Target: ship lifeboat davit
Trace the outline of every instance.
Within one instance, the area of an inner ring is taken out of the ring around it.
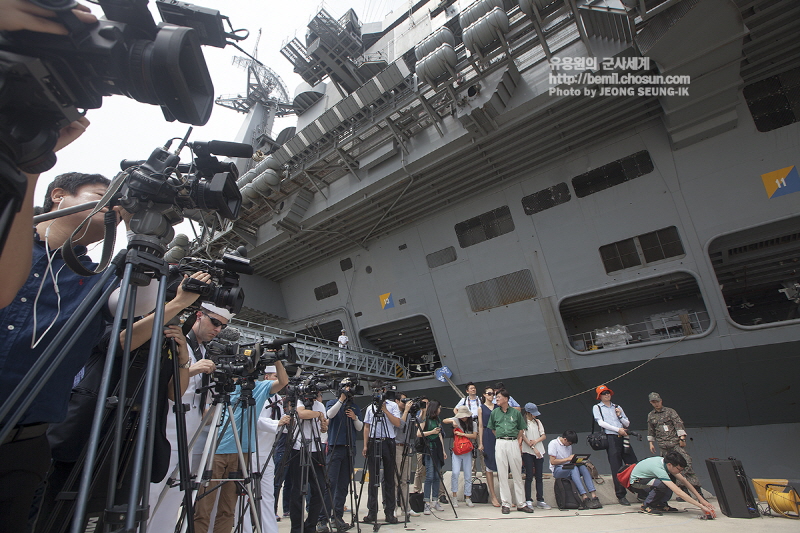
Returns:
[[[499,8],[495,7],[488,13],[479,19],[463,31],[463,41],[466,48],[472,53],[481,57],[489,51],[501,43],[509,30],[509,21],[507,13]]]
[[[419,61],[433,52],[441,45],[446,43],[455,48],[455,38],[451,30],[447,26],[442,26],[426,38],[415,47],[415,56],[417,61]]]
[[[457,57],[453,46],[448,43],[443,43],[432,52],[421,59],[416,65],[416,73],[419,78],[434,87],[439,83],[455,75],[455,69],[457,62]]]

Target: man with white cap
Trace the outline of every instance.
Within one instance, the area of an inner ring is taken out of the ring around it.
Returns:
[[[189,384],[181,399],[181,403],[190,405],[185,415],[187,439],[188,444],[200,426],[205,408],[205,394],[197,390],[208,383],[208,377],[215,371],[215,365],[211,359],[204,358],[206,351],[205,344],[215,338],[227,326],[228,322],[234,315],[227,310],[203,301],[200,310],[196,311],[195,323],[187,337],[189,348]],[[176,484],[178,476],[177,433],[173,408],[175,403],[170,400],[166,431],[167,438],[172,446],[172,452],[169,469],[170,474],[161,482],[151,487],[150,494],[150,506],[151,516],[147,528],[156,531],[173,531],[177,520],[177,513],[183,499],[183,493],[178,486],[166,486]],[[197,445],[201,450],[206,438],[200,436]],[[207,435],[207,427],[202,434]]]
[[[346,334],[346,330],[342,329],[340,335],[337,340],[340,349],[338,356],[338,362],[345,362],[345,358],[344,349],[348,348],[349,343],[349,339]]]

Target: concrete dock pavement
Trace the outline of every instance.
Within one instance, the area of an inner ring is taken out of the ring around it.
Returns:
[[[512,510],[510,515],[502,515],[500,509],[487,504],[477,504],[472,509],[462,505],[456,509],[457,517],[448,506],[444,512],[435,512],[429,516],[411,517],[407,525],[401,521],[394,526],[380,522],[380,531],[427,531],[439,533],[463,533],[468,530],[474,532],[501,527],[505,533],[511,533],[536,530],[551,533],[618,532],[644,531],[651,533],[745,533],[759,532],[782,533],[797,533],[800,523],[796,520],[779,517],[764,517],[749,519],[729,518],[721,514],[714,499],[717,518],[709,521],[700,519],[700,510],[687,504],[671,502],[674,507],[688,508],[688,512],[653,516],[638,513],[638,506],[624,507],[620,504],[608,505],[602,509],[581,511],[577,510],[561,511],[555,508],[548,510],[537,509],[532,515]],[[287,533],[291,530],[288,518],[278,523],[280,533]],[[360,524],[361,533],[371,532],[374,527],[370,524]],[[379,511],[378,518],[383,520],[383,514]],[[354,527],[350,532],[358,531]]]
[[[549,510],[536,509],[533,514],[523,513],[513,508],[510,514],[503,515],[500,508],[496,508],[489,504],[476,504],[471,508],[466,506],[459,490],[459,507],[454,510],[448,505],[443,504],[444,511],[410,518],[408,525],[398,516],[399,523],[395,525],[385,524],[383,510],[378,511],[380,531],[410,531],[444,533],[488,533],[488,529],[503,527],[503,533],[538,531],[550,533],[626,532],[639,531],[650,533],[797,533],[800,529],[800,521],[777,516],[763,516],[751,519],[729,518],[722,514],[717,499],[709,496],[708,501],[714,505],[717,517],[713,520],[701,520],[701,512],[697,507],[672,499],[669,505],[686,511],[653,516],[639,513],[639,504],[632,494],[627,495],[632,506],[623,506],[616,502],[610,478],[603,476],[607,482],[597,486],[603,508],[598,510],[557,510],[553,496],[552,479],[545,479],[545,499],[553,508]],[[279,533],[289,533],[291,524],[287,517],[278,522]],[[366,514],[366,487],[359,516],[359,520]],[[373,532],[372,524],[360,524],[361,533]],[[345,514],[345,519],[349,524],[351,516],[349,510]],[[449,488],[449,471],[444,478]],[[349,533],[357,533],[355,526]],[[766,504],[761,503],[760,507],[766,509]]]

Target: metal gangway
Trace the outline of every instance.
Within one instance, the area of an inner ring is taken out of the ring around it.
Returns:
[[[312,367],[369,378],[393,381],[410,377],[409,369],[401,358],[376,351],[360,348],[340,348],[337,342],[301,334],[235,318],[230,321],[230,325],[240,331],[239,343],[243,344],[282,337],[296,337],[296,341],[292,343],[296,350],[299,364],[305,367]]]

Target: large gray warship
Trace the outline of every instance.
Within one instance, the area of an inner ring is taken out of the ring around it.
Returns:
[[[361,22],[352,9],[338,19],[322,9],[310,22],[304,39],[289,40],[281,50],[303,81],[292,99],[271,70],[251,63],[249,94],[218,102],[247,113],[240,140],[253,142],[264,157],[241,163],[242,216],[234,223],[220,221],[196,246],[212,253],[245,245],[257,274],[241,281],[248,296],[238,322],[246,332],[300,332],[309,365],[395,381],[411,395],[424,392],[452,406],[456,394],[431,373],[447,365],[456,384],[503,382],[518,400],[539,403],[550,434],[590,430],[591,387],[608,382],[638,430],[644,430],[648,392],[657,391],[685,418],[696,458],[739,456],[752,476],[800,478],[800,463],[794,454],[800,435],[800,193],[800,21],[800,1],[784,0],[421,0],[379,22]],[[271,137],[274,117],[296,114],[297,126]],[[335,345],[342,328],[350,338],[348,350]]]

